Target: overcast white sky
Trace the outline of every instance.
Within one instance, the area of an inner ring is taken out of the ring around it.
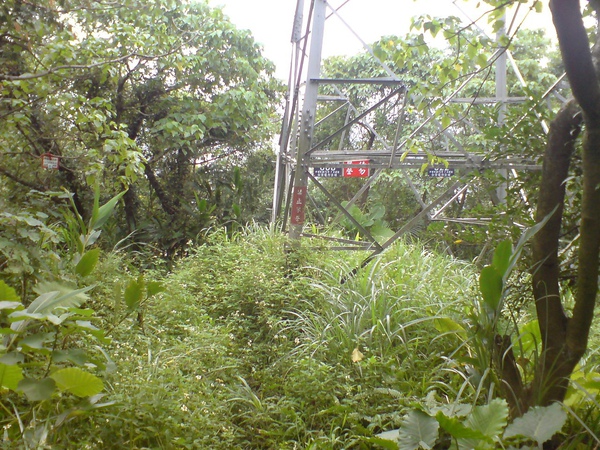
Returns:
[[[409,31],[410,17],[426,14],[442,17],[453,15],[465,18],[460,9],[468,13],[471,19],[477,18],[485,9],[474,10],[474,6],[479,2],[474,0],[349,0],[338,12],[364,42],[372,43],[384,35],[401,35]],[[239,29],[250,29],[256,41],[264,46],[264,55],[275,63],[277,67],[276,76],[287,80],[291,51],[290,41],[294,14],[297,0],[209,0],[212,6],[223,6],[225,12]],[[362,49],[361,43],[335,16],[326,22],[323,52],[323,57],[342,54],[349,55],[357,53]],[[544,11],[540,14],[531,13],[526,22],[530,28],[545,26],[552,33],[550,14],[544,1]],[[333,7],[339,7],[345,0],[328,0]],[[306,5],[311,0],[305,0]]]

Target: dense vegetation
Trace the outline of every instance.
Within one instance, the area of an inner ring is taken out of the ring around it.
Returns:
[[[435,164],[443,142],[412,133],[432,110],[445,131],[467,136],[469,149],[485,143],[504,155],[545,154],[544,172],[511,177],[507,203],[488,195],[501,180],[492,172],[477,174],[485,186],[452,204],[456,211],[494,218],[489,225],[475,229],[453,223],[419,227],[348,279],[365,254],[334,252],[319,240],[292,247],[276,224],[266,225],[273,174],[271,143],[281,89],[251,36],[204,2],[151,1],[101,2],[7,0],[0,7],[0,419],[3,448],[230,448],[586,449],[600,446],[599,325],[593,322],[598,280],[598,176],[595,160],[600,94],[580,81],[598,78],[579,9],[553,2],[563,58],[575,99],[539,103],[548,83],[558,82],[559,56],[541,32],[520,32],[505,43],[521,60],[530,85],[509,77],[511,89],[529,100],[506,113],[506,122],[498,124],[496,105],[482,107],[468,126],[461,120],[473,105],[444,104],[443,99],[472,73],[476,96],[492,96],[490,40],[452,18],[418,18],[409,36],[386,36],[372,46],[376,57],[402,74],[415,102],[402,110],[408,151],[426,149]],[[386,236],[418,211],[402,175],[389,171],[370,187],[350,212],[366,230]],[[373,129],[392,139],[398,132],[398,108],[364,118],[360,132],[346,134],[348,148],[378,149]],[[309,218],[313,233],[361,240],[351,221],[335,222],[333,206],[316,192],[312,198],[318,214]],[[326,60],[323,70],[330,77],[386,76],[369,55]],[[385,89],[352,87],[347,94],[365,102],[387,95]],[[328,186],[340,201],[351,197],[352,181],[328,180]],[[500,22],[506,2],[488,0],[492,27]],[[446,182],[420,179],[416,181],[433,196]],[[427,39],[441,32],[449,47],[428,46]],[[57,169],[42,168],[41,157],[59,157]],[[548,137],[536,123],[551,119]],[[318,114],[340,119],[324,107]]]

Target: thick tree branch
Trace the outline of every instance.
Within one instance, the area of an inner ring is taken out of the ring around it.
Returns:
[[[29,182],[20,178],[1,167],[0,168],[0,174],[8,178],[17,183],[35,190],[42,192],[46,190],[45,186]]]
[[[561,229],[565,192],[565,181],[568,176],[570,160],[575,148],[575,143],[582,125],[582,117],[578,104],[572,100],[564,105],[550,125],[548,140],[544,156],[542,176],[540,184],[536,218],[538,222],[556,210],[546,224],[536,235],[533,240],[533,257],[536,264],[533,275],[533,290],[541,333],[547,339],[546,343],[551,347],[561,347],[565,340],[567,319],[562,306],[559,288],[559,275],[558,246]]]

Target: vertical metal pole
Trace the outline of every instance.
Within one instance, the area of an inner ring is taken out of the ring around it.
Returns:
[[[295,111],[290,111],[290,105],[292,98],[297,77],[297,57],[301,54],[301,50],[300,42],[302,38],[302,30],[304,6],[304,0],[297,0],[291,37],[291,42],[295,48],[292,52],[292,59],[290,63],[290,72],[288,82],[288,89],[286,103],[279,142],[279,148],[276,157],[275,179],[273,199],[271,219],[271,223],[274,224],[280,215],[283,197],[286,187],[287,172],[288,166],[285,156],[287,157],[290,131],[288,126],[290,115],[295,113]],[[286,228],[284,223],[283,228]]]
[[[506,15],[503,19],[503,24],[496,36],[497,40],[498,48],[501,52],[496,61],[495,85],[496,93],[496,98],[499,102],[498,121],[498,125],[501,126],[505,123],[506,110],[508,94],[507,89],[507,52],[501,48],[501,39],[506,36],[506,29],[505,27]],[[496,191],[498,201],[502,204],[506,203],[507,190],[508,184],[508,169],[501,169],[497,172],[507,181],[503,181],[498,187]]]
[[[311,147],[317,103],[318,83],[310,80],[318,79],[320,72],[326,8],[326,0],[313,0],[313,20],[307,72],[307,80],[305,90],[304,105],[302,110],[300,126],[300,135],[298,145],[297,160],[290,217],[289,237],[293,240],[299,240],[304,224],[306,197],[308,178],[307,172],[308,168],[306,154]]]

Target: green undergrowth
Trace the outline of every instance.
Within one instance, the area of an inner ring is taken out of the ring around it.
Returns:
[[[447,305],[466,299],[475,274],[469,266],[401,242],[342,286],[338,281],[360,261],[361,254],[348,255],[318,250],[286,251],[284,237],[261,229],[231,237],[219,232],[212,235],[207,245],[198,248],[162,280],[166,291],[146,303],[140,314],[129,317],[113,330],[112,356],[118,369],[105,377],[108,394],[116,406],[82,420],[82,426],[70,431],[67,440],[97,448],[373,448],[367,441],[376,433],[399,424],[404,409],[429,393],[443,397],[445,340],[436,336],[430,311],[442,312]]]
[[[456,365],[458,355],[468,356],[469,345],[462,344],[456,333],[440,332],[440,325],[461,324],[467,327],[466,315],[476,290],[477,270],[469,264],[425,250],[419,245],[399,242],[343,284],[339,282],[358,265],[365,254],[331,252],[309,244],[291,252],[284,236],[264,229],[252,229],[231,236],[218,230],[207,236],[207,244],[195,249],[167,274],[144,272],[143,278],[123,254],[111,254],[101,259],[91,301],[112,341],[103,347],[111,359],[103,376],[105,400],[115,403],[75,419],[48,436],[50,448],[201,449],[322,449],[379,448],[378,433],[402,427],[408,413],[426,400],[437,405],[478,401],[478,392],[465,388],[470,372]],[[127,307],[114,299],[128,297],[141,285],[138,300]],[[144,296],[150,283],[160,282],[163,292]],[[585,420],[595,424],[595,410],[591,406]]]

